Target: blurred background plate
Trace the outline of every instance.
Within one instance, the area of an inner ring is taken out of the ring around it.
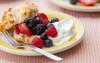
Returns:
[[[88,12],[100,12],[100,4],[98,4],[95,6],[86,6],[74,5],[70,4],[70,1],[68,0],[49,0],[52,2],[57,5],[66,9],[77,11]]]

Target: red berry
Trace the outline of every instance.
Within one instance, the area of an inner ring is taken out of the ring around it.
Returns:
[[[46,19],[44,19],[43,21],[42,19],[42,24],[46,25],[51,22]]]
[[[46,34],[49,36],[53,37],[57,37],[58,33],[55,27],[53,26],[52,26],[46,30]]]
[[[46,19],[48,20],[47,16],[43,13],[39,13],[37,16],[43,20]]]
[[[37,16],[42,19],[42,24],[47,25],[49,22],[50,24],[50,22],[47,17],[44,13],[39,13]]]
[[[18,25],[19,24],[15,25],[15,30],[16,34],[20,35],[18,34],[20,34],[20,30],[18,29]]]
[[[44,42],[41,38],[35,37],[34,39],[33,37],[32,44],[32,45],[37,47],[42,48],[44,44]]]
[[[96,0],[80,0],[80,2],[87,6],[89,6],[93,5],[98,1]]]
[[[18,24],[18,28],[20,31],[20,32],[25,34],[29,36],[33,35],[32,34],[32,31],[24,24],[26,23],[20,23],[22,24]]]

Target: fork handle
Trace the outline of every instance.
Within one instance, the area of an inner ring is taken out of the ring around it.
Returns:
[[[35,50],[35,51],[44,55],[47,57],[57,61],[60,61],[64,59],[62,58],[61,58],[52,54],[47,52],[42,49],[38,48],[34,46],[25,46],[27,50],[28,49]]]

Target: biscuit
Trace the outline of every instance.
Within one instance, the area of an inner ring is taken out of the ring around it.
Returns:
[[[5,12],[2,18],[2,24],[0,25],[1,27],[0,26],[0,31],[5,31],[3,30],[9,29],[15,25],[15,24],[24,22],[24,20],[30,17],[35,17],[38,13],[38,7],[35,5],[31,3],[25,2],[23,3],[22,3],[18,6],[15,8],[10,8],[6,11]]]
[[[6,11],[5,12],[2,18],[2,22],[0,22],[0,31],[2,31],[9,30],[13,28],[14,30],[14,25],[16,25],[16,24],[24,22],[27,18],[33,17],[33,18],[38,14],[38,10],[39,11],[37,6],[31,3],[25,2],[23,3],[20,4],[20,5],[15,8],[10,8]],[[20,33],[18,36],[15,32],[15,31],[12,32],[13,34],[14,39],[18,41],[18,42],[22,42],[26,44],[31,44],[32,40],[33,37],[36,37],[34,36],[27,36],[27,35]]]

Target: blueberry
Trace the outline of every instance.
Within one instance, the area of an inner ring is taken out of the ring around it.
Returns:
[[[48,28],[52,26],[55,26],[51,23],[48,23],[47,25],[47,29]]]
[[[75,4],[79,1],[77,0],[70,0],[70,3],[74,5],[77,5]]]
[[[46,28],[45,25],[41,24],[37,24],[36,29],[36,34],[39,35],[41,35],[44,31],[45,33]]]
[[[51,39],[48,39],[44,41],[45,46],[48,47],[53,46],[53,43]]]
[[[60,20],[57,18],[52,18],[51,21],[51,23],[58,22]]]
[[[37,24],[41,24],[42,22],[42,20],[40,18],[36,16],[35,18],[34,16],[34,22],[35,20]]]
[[[48,37],[46,33],[45,32],[40,35],[41,39],[45,40],[49,38]]]

